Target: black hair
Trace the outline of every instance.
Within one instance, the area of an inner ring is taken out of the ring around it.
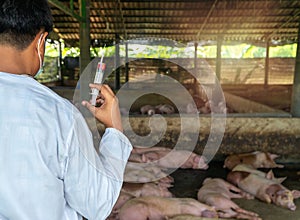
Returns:
[[[47,0],[0,0],[0,44],[7,44],[16,48],[20,50],[23,50],[28,47],[33,40],[36,35],[39,31],[43,30],[47,32],[52,32],[53,22],[50,8]]]

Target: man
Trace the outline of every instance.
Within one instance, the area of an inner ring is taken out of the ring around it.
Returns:
[[[91,89],[97,87],[101,92],[101,97],[98,101],[102,103],[101,107],[93,107],[87,101],[82,102],[106,128],[99,147],[99,156],[94,149],[92,136],[84,119],[80,113],[73,105],[33,79],[42,67],[46,37],[52,28],[52,19],[47,0],[0,0],[0,7],[0,219],[21,220],[52,220],[79,219],[83,216],[88,219],[105,219],[110,213],[113,206],[117,199],[121,188],[124,169],[132,147],[128,139],[123,135],[118,102],[114,94],[108,86],[91,85]]]

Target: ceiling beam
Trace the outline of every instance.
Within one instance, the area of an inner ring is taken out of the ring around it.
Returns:
[[[208,21],[212,13],[215,8],[216,4],[217,4],[218,0],[215,0],[215,1],[209,11],[205,19],[205,20],[202,25],[199,31],[196,36],[196,40],[198,39],[201,33]]]
[[[284,26],[290,23],[293,19],[297,18],[300,13],[300,10],[297,10],[295,14],[289,18],[286,22],[282,23],[278,28],[269,34],[270,35],[264,36],[268,39],[269,39],[280,30],[283,28],[284,28]]]
[[[85,19],[79,15],[72,10],[73,6],[68,7],[64,4],[58,0],[48,0],[49,3],[58,8],[65,13],[69,15],[79,21],[83,21]],[[71,6],[72,4],[72,0],[70,0]]]
[[[122,27],[124,34],[125,40],[127,40],[127,32],[125,23],[124,19],[124,15],[122,7],[121,2],[120,0],[117,0],[117,4],[119,12],[121,17],[120,20],[121,18]]]

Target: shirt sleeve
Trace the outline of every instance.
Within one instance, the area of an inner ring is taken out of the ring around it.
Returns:
[[[77,117],[74,122],[74,126],[68,138],[69,153],[64,177],[64,190],[67,203],[80,214],[86,218],[99,220],[104,219],[109,215],[119,195],[122,186],[125,167],[132,148],[131,144],[124,134],[113,128],[107,128],[101,140],[99,148],[99,156],[93,146],[93,141],[91,133],[85,121],[82,117]]]

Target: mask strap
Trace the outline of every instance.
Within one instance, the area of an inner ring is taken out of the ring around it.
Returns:
[[[42,38],[44,34],[45,33],[42,33],[38,41],[38,53],[40,65],[40,69],[44,68],[43,67],[41,55],[40,50],[40,46]]]

